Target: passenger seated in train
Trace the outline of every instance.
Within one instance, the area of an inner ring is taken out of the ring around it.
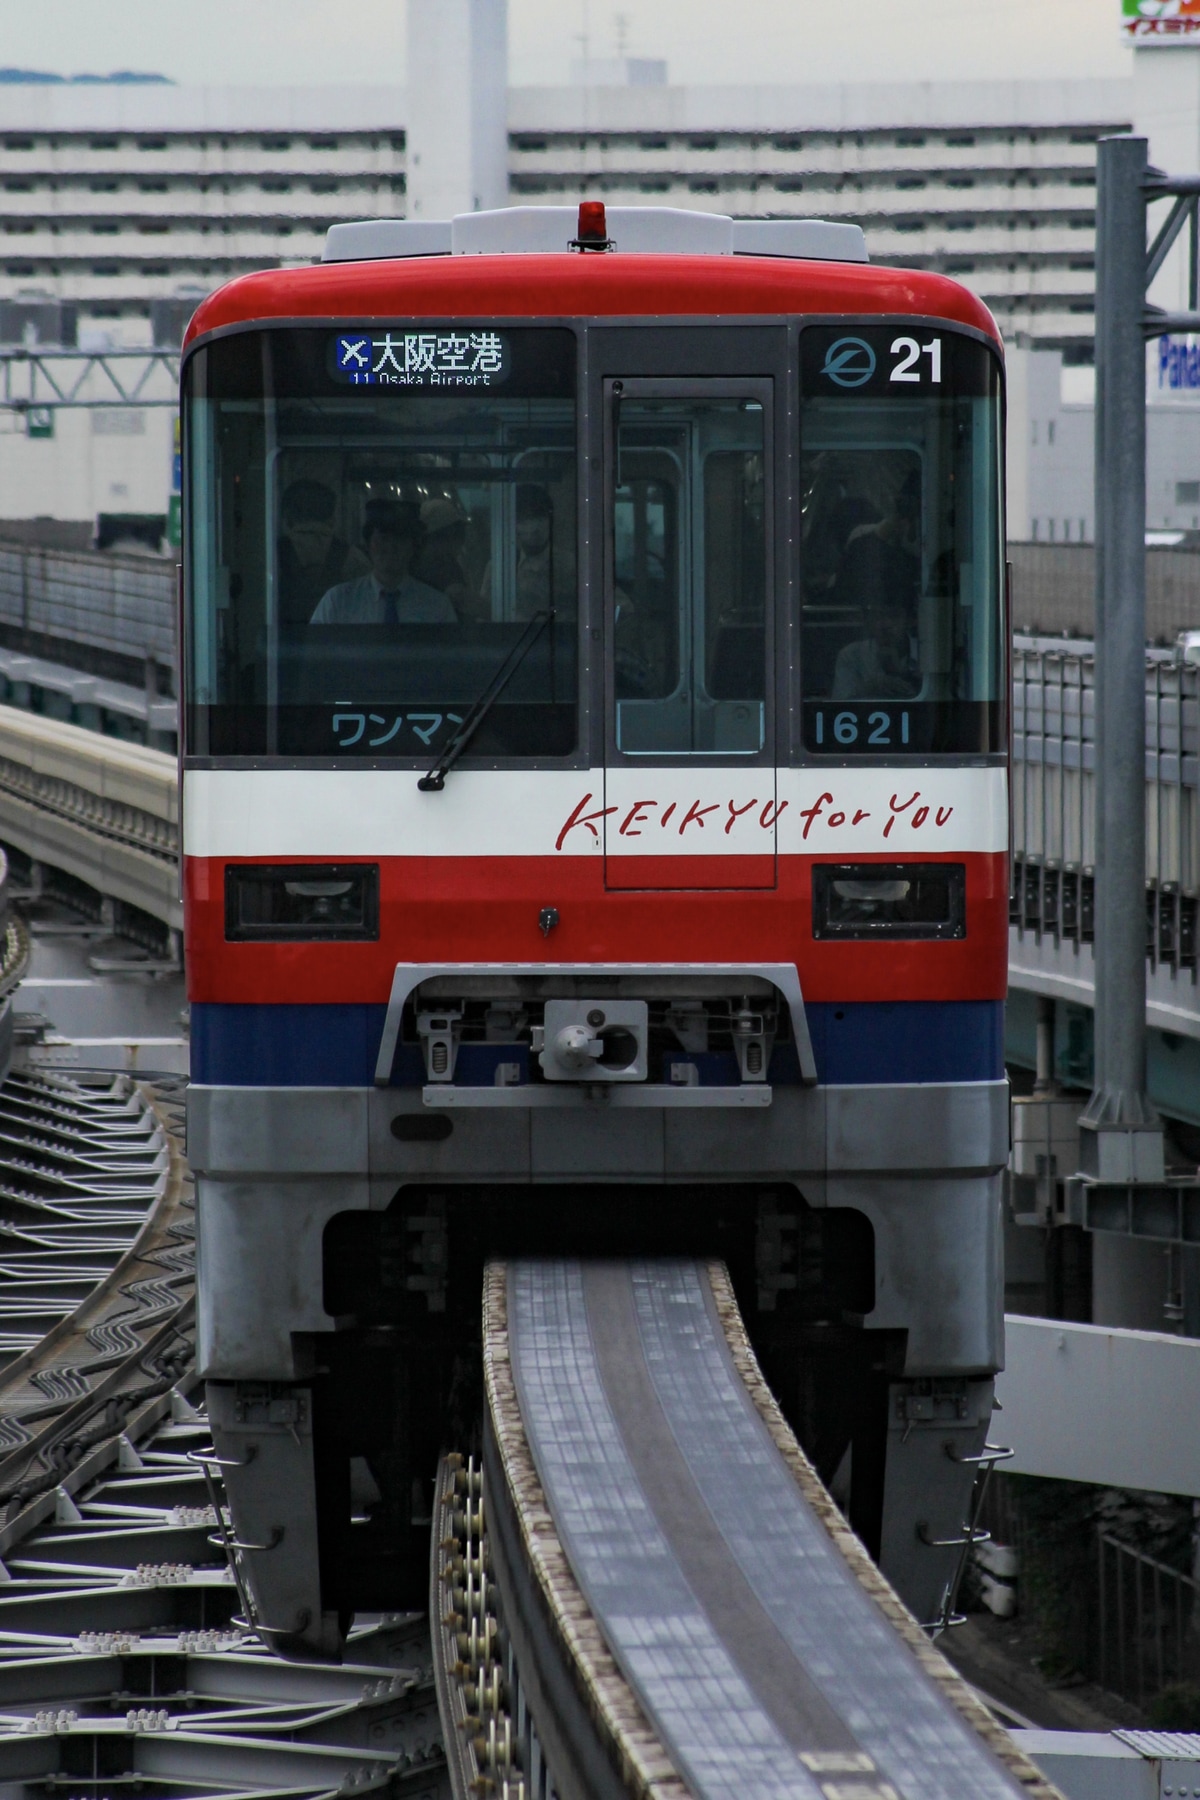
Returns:
[[[421,542],[413,563],[412,574],[418,580],[446,594],[459,617],[468,617],[478,610],[477,594],[473,591],[466,567],[467,542],[471,523],[470,518],[456,498],[438,495],[424,501],[420,508]]]
[[[516,598],[516,617],[529,620],[536,612],[551,607],[553,595],[553,550],[552,541],[553,507],[550,495],[543,487],[526,483],[518,488],[516,498],[516,527],[517,555],[515,576]]]
[[[526,622],[537,613],[553,609],[555,580],[553,532],[554,504],[550,493],[541,485],[525,483],[517,487],[515,507],[516,558],[513,573],[514,618]],[[480,590],[482,604],[487,617],[492,603],[493,569],[490,563],[484,572]]]
[[[289,484],[283,495],[281,507],[281,530],[278,543],[280,614],[284,625],[305,625],[324,594],[346,576],[351,553],[348,544],[336,531],[336,497],[332,489],[316,479],[299,479]]]
[[[835,699],[891,699],[916,697],[920,684],[920,675],[912,650],[911,614],[895,607],[878,595],[868,601],[864,614],[865,636],[844,646],[837,655],[830,695]]]
[[[411,572],[422,542],[419,506],[415,503],[374,498],[366,503],[362,541],[370,567],[365,575],[330,587],[312,613],[311,623],[318,625],[345,624],[395,624],[457,623],[457,615],[449,597]]]
[[[889,511],[877,522],[860,525],[851,531],[837,579],[837,597],[849,607],[857,607],[864,622],[865,636],[846,645],[838,652],[830,691],[833,698],[913,698],[919,690],[920,676],[913,653],[913,625],[920,586],[920,472],[909,470]]]

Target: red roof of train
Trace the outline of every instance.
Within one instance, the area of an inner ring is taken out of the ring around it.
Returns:
[[[256,273],[237,278],[205,299],[191,320],[184,344],[221,327],[274,319],[351,319],[363,323],[400,317],[455,318],[630,316],[777,316],[793,314],[914,314],[960,322],[1000,340],[1000,331],[986,305],[959,283],[942,275],[862,264],[832,263],[771,257],[628,254],[612,253],[443,256],[326,264]]]

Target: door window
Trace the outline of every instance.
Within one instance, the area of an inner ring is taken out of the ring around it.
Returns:
[[[699,755],[756,755],[766,744],[768,511],[765,398],[648,394],[627,391],[636,385],[613,383],[615,466],[612,498],[610,555],[616,750],[626,756]]]

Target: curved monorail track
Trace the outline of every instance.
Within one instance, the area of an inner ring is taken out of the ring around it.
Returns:
[[[57,1792],[98,1800],[131,1788],[145,1795],[320,1796],[362,1792],[467,1800],[953,1800],[1054,1799],[1050,1788],[952,1671],[870,1563],[803,1457],[758,1373],[723,1267],[700,1262],[517,1261],[487,1269],[483,1323],[484,1463],[448,1456],[440,1469],[433,1521],[431,1615],[358,1616],[339,1668],[285,1663],[256,1635],[238,1543],[204,1413],[191,1402],[192,1186],[181,1148],[178,1086],[15,1077],[0,1087],[0,1208],[8,1361],[0,1383],[0,1800]]]
[[[503,1631],[550,1786],[562,1800],[691,1794],[702,1800],[790,1796],[800,1800],[973,1800],[1054,1793],[921,1632],[848,1531],[781,1417],[757,1369],[723,1267],[693,1262],[594,1263],[522,1261],[489,1269],[485,1301],[485,1364],[488,1400],[485,1470],[489,1547]],[[487,1755],[487,1720],[481,1711],[476,1737]],[[487,1693],[487,1664],[473,1678],[476,1694]]]

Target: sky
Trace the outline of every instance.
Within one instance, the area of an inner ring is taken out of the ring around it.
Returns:
[[[592,57],[613,57],[620,41],[628,54],[666,58],[672,82],[774,82],[1118,76],[1131,72],[1118,32],[1119,0],[509,0],[510,80],[517,85],[565,83],[586,34]],[[39,0],[35,6],[0,0],[0,62],[68,75],[125,68],[159,72],[181,83],[300,85],[405,82],[405,0],[262,0]]]

